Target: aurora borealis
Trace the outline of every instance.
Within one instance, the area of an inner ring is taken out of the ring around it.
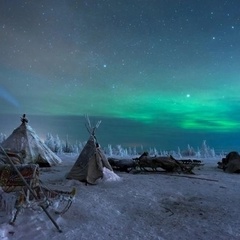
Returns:
[[[17,120],[8,128],[15,127],[22,113],[32,116],[31,126],[41,132],[53,130],[57,133],[81,138],[84,125],[77,120],[87,114],[92,118],[103,119],[101,137],[105,143],[143,144],[160,148],[172,149],[179,145],[198,144],[205,140],[215,148],[235,149],[240,147],[240,118],[239,114],[240,104],[239,92],[240,88],[240,17],[239,12],[240,2],[236,0],[211,0],[207,1],[195,0],[67,0],[24,1],[4,0],[0,2],[0,106],[1,122],[5,115],[16,114]],[[70,123],[71,129],[65,126]],[[3,126],[1,132],[5,131]]]

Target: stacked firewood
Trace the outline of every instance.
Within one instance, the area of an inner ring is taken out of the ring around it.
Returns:
[[[193,174],[193,171],[194,167],[203,165],[202,161],[198,160],[190,160],[192,159],[184,160],[178,160],[174,158],[170,155],[171,156],[151,156],[146,152],[144,152],[141,156],[136,158],[130,159],[124,159],[108,158],[109,162],[113,168],[114,169],[116,170],[129,172],[133,170],[139,169],[141,171],[156,171],[154,172],[160,171],[184,173],[188,173]]]

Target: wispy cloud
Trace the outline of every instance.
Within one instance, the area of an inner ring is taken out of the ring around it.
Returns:
[[[4,99],[6,101],[12,105],[17,108],[19,107],[19,103],[15,97],[10,94],[7,90],[0,86],[0,98]]]

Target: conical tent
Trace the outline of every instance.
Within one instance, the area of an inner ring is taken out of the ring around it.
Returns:
[[[25,157],[23,158],[24,163],[32,163],[39,164],[40,167],[49,167],[61,163],[62,161],[58,156],[49,149],[28,124],[28,120],[25,117],[25,113],[21,119],[22,123],[19,127],[15,129],[9,137],[1,143],[2,147],[7,150],[9,150],[15,152],[24,152]]]
[[[69,179],[73,179],[77,180],[91,184],[95,184],[98,179],[103,177],[103,167],[105,167],[112,171],[113,171],[111,166],[108,161],[108,160],[105,155],[101,150],[95,136],[95,129],[99,126],[100,122],[99,121],[97,126],[90,131],[90,128],[88,128],[89,133],[91,134],[89,138],[89,139],[84,147],[75,163],[70,171],[65,178]]]

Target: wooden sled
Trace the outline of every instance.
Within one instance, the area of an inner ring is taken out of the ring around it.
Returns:
[[[65,213],[70,207],[76,193],[76,189],[74,187],[71,192],[68,192],[56,190],[52,190],[44,186],[41,182],[39,178],[39,165],[34,164],[28,165],[29,164],[19,165],[19,161],[15,162],[9,154],[5,151],[1,145],[0,146],[1,153],[5,158],[4,162],[9,164],[2,164],[0,168],[0,185],[3,193],[16,193],[16,200],[14,206],[15,211],[11,220],[10,219],[10,224],[14,224],[18,215],[20,211],[24,207],[30,207],[33,205],[30,203],[36,203],[35,205],[39,206],[45,213],[52,222],[59,232],[62,232],[58,225],[46,209],[53,203],[54,199],[59,198],[63,201],[68,201],[64,208],[60,211],[56,211],[56,213],[61,214]],[[2,205],[4,205],[4,201],[0,193],[1,201]]]
[[[157,156],[153,157],[149,156],[147,152],[145,152],[139,157],[134,159],[136,162],[137,166],[140,170],[141,171],[154,172],[161,171],[165,171],[171,173],[178,172],[176,173],[181,173],[194,174],[193,171],[194,167],[199,166],[201,161],[195,160],[178,160],[171,156]]]
[[[70,207],[72,203],[74,197],[76,193],[76,189],[74,188],[70,192],[51,189],[43,185],[39,178],[39,166],[34,164],[28,164],[16,165],[17,169],[30,187],[37,197],[36,200],[30,191],[26,186],[22,179],[11,165],[6,164],[4,165],[0,165],[0,185],[3,192],[8,193],[15,193],[16,199],[13,212],[13,216],[9,223],[13,224],[15,222],[18,215],[21,210],[25,208],[30,208],[34,210],[39,210],[42,204],[46,208],[53,206],[55,201],[65,202],[64,207],[60,210],[55,212],[59,214],[64,214]],[[1,201],[3,209],[4,207],[4,201]]]

